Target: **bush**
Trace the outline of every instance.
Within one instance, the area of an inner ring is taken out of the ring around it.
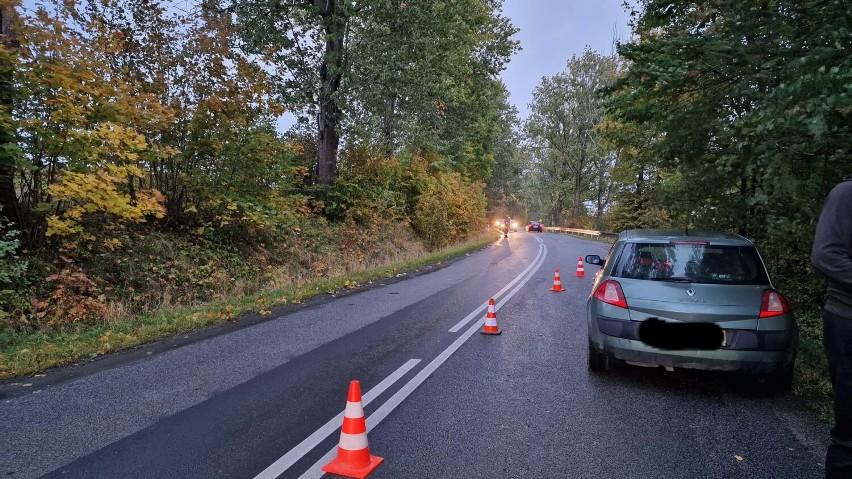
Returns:
[[[486,202],[482,183],[469,183],[456,173],[440,173],[428,178],[416,206],[414,214],[414,227],[430,248],[437,249],[467,238],[482,227],[486,212]]]
[[[8,228],[8,224],[0,224],[0,276],[0,331],[9,329],[16,331],[26,326],[28,322],[27,317],[30,308],[26,286],[27,282],[25,276],[29,265],[27,261],[20,259],[17,255],[17,251],[20,246],[20,242],[18,238],[19,232]]]

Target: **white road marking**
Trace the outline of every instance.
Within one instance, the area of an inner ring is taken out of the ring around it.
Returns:
[[[340,429],[345,412],[341,412],[296,446],[255,477],[255,479],[272,479],[276,478],[333,433]],[[422,361],[418,359],[411,359],[374,387],[368,392],[362,395],[362,404],[364,407]]]
[[[543,243],[540,238],[534,237],[540,244],[537,256],[532,263],[509,283],[494,295],[492,298],[496,299],[508,290],[524,277],[535,265],[543,253],[545,247],[540,243]],[[469,321],[478,315],[482,315],[488,304],[488,299],[481,306],[473,311],[451,328],[448,332],[455,333],[462,329]],[[499,309],[498,305],[495,309]]]
[[[547,253],[547,247],[541,244],[540,248],[543,248],[543,254],[541,258],[533,270],[519,283],[515,287],[508,295],[498,302],[495,306],[495,310],[499,310],[509,299],[514,296],[518,290],[526,284],[537,271],[543,263]]]
[[[480,329],[481,322],[477,321],[448,347],[418,373],[398,391],[366,419],[367,428],[368,432],[375,427],[384,419],[398,406],[421,384],[476,332]],[[320,479],[325,473],[320,469],[335,457],[337,450],[335,446],[298,478],[301,479]],[[546,256],[546,246],[543,246],[543,254],[531,274],[519,284],[499,303],[504,304],[527,282],[543,263]]]

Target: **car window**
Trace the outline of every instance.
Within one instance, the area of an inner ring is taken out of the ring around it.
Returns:
[[[626,243],[612,272],[613,277],[650,280],[688,280],[695,283],[756,285],[769,284],[765,269],[754,246],[738,246],[680,243]]]

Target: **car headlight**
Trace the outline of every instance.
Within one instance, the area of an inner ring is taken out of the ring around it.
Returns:
[[[517,228],[517,224],[516,222],[512,222],[512,224],[511,222],[512,228]]]

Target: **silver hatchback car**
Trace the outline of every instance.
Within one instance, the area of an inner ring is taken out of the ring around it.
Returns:
[[[587,314],[589,341],[588,361],[591,371],[607,371],[612,357],[639,366],[662,366],[669,370],[683,368],[740,372],[759,375],[771,389],[788,390],[792,380],[794,361],[798,345],[798,327],[784,297],[773,288],[764,264],[754,244],[739,235],[678,230],[629,230],[621,233],[604,260],[595,254],[585,257],[586,263],[603,266],[596,274],[592,292],[587,302]],[[645,328],[651,323],[677,327],[711,327],[718,332],[719,342],[715,347],[702,349],[662,348],[650,345],[643,335],[643,323],[654,317],[659,321],[647,321]]]

